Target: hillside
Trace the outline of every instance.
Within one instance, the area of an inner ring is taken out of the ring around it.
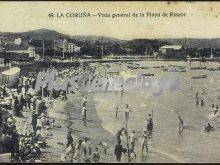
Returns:
[[[182,45],[186,47],[193,48],[210,48],[208,47],[216,48],[220,48],[220,38],[208,39],[201,39],[185,38],[180,38],[178,39],[161,39],[161,41],[165,41],[170,43],[173,44]]]
[[[11,37],[15,38],[20,37],[24,39],[28,39],[30,38],[40,40],[44,39],[45,40],[53,40],[61,38],[65,38],[69,40],[75,41],[77,43],[81,43],[82,46],[84,44],[82,43],[92,44],[96,44],[94,43],[100,44],[104,44],[102,43],[109,44],[122,44],[128,46],[137,47],[141,46],[143,48],[144,43],[147,47],[148,45],[151,47],[156,47],[160,46],[164,44],[178,44],[191,48],[208,48],[206,47],[220,48],[220,40],[219,38],[209,39],[202,39],[186,38],[168,39],[170,38],[164,39],[159,39],[155,40],[151,39],[143,39],[123,40],[117,39],[112,37],[98,36],[86,35],[82,36],[76,35],[78,36],[72,36],[60,33],[54,30],[50,30],[46,29],[42,28],[44,29],[39,29],[26,32],[15,33],[7,32],[0,32],[0,37]]]
[[[37,39],[52,40],[57,39],[59,37],[68,37],[67,35],[59,33],[59,32],[53,30],[43,29],[36,29],[38,30],[33,30],[31,31],[18,33],[4,32],[0,32],[0,36],[8,37],[12,37],[15,38],[19,37],[23,39],[34,38],[32,39]]]

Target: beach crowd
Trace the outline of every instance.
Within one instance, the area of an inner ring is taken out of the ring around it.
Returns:
[[[0,88],[1,100],[0,107],[2,112],[4,112],[6,117],[1,116],[1,149],[3,153],[12,153],[12,162],[40,162],[47,146],[47,137],[53,136],[50,130],[54,128],[61,128],[62,126],[56,120],[51,118],[48,114],[48,110],[53,108],[53,101],[60,97],[63,101],[68,100],[68,95],[77,93],[78,85],[74,91],[69,92],[67,84],[67,90],[48,90],[47,85],[41,86],[40,90],[35,91],[35,86],[37,77],[36,73],[29,73],[28,75],[20,77],[18,83],[15,88],[12,89],[7,87],[7,83]],[[103,151],[106,156],[110,148],[109,144],[103,141],[96,145],[91,145],[91,139],[87,137],[79,138],[75,141],[73,137],[73,133],[70,129],[67,133],[66,140],[65,152],[61,153],[60,162],[74,162],[78,163],[85,162],[100,162]],[[141,140],[141,146],[142,158],[144,153],[149,151],[148,142],[153,130],[153,118],[151,113],[146,118],[146,127],[141,132],[142,136],[137,139],[136,130],[132,130],[129,134],[127,129],[123,127],[116,132],[115,141],[116,143],[113,150],[116,161],[120,162],[123,154],[128,156],[129,162],[135,161],[136,157],[135,145],[137,141]],[[73,75],[77,77],[75,80],[76,85],[80,81],[82,86],[88,86],[87,93],[92,93],[94,88],[92,85],[95,80],[97,85],[100,78],[101,79],[106,79],[106,84],[100,84],[104,86],[104,93],[106,96],[109,86],[109,82],[113,75],[107,73],[108,66],[104,67],[96,67],[87,68],[87,71],[92,75],[84,79],[80,80],[86,70],[79,68],[75,69],[71,68],[65,69],[65,73],[58,69],[58,73],[61,78],[61,81],[66,77]],[[86,128],[87,124],[88,113],[87,115],[89,101],[86,95],[83,94],[81,104],[81,119],[82,123]],[[22,130],[18,131],[17,124],[17,119],[25,117],[25,112],[30,112],[30,114],[24,122]],[[125,92],[124,86],[120,85],[117,92],[122,99]],[[180,115],[178,116],[179,122],[179,131],[181,132],[184,127],[184,122]],[[125,111],[128,121],[130,117],[129,115],[132,111],[127,103],[125,106]],[[122,146],[122,136],[127,137],[127,146]],[[218,106],[213,105],[214,115],[218,113]],[[119,107],[116,107],[115,112],[115,117],[117,118],[119,114]],[[196,105],[199,106],[199,94],[197,92],[196,97]],[[206,129],[209,131],[214,128],[208,123]],[[200,105],[204,106],[205,102],[201,98]]]

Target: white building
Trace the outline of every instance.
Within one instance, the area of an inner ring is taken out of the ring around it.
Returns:
[[[81,47],[75,46],[74,51],[76,52],[80,52]]]
[[[76,44],[72,43],[68,43],[67,48],[67,50],[65,51],[70,52],[80,52],[80,47],[76,46]]]
[[[29,57],[36,57],[35,48],[36,47],[29,47],[27,51],[28,51],[29,55]]]
[[[161,47],[160,46],[159,51],[161,51],[161,53],[167,53],[171,51],[178,51],[182,49],[184,47],[181,45],[165,45]]]
[[[185,53],[185,50],[183,46],[181,45],[165,45],[159,48],[159,52],[165,57],[172,57],[174,58],[179,57],[177,58],[181,57],[184,57]]]
[[[22,38],[17,38],[14,40],[14,44],[17,45],[21,45],[22,40],[20,39]]]
[[[30,58],[31,57],[36,57],[35,48],[30,46],[26,49],[22,50],[10,50],[6,52],[17,53],[21,53],[28,54]]]
[[[5,52],[5,48],[4,47],[0,47],[0,52]]]
[[[68,46],[67,52],[74,52],[74,50],[76,46],[74,43],[68,43],[68,44],[67,48]]]

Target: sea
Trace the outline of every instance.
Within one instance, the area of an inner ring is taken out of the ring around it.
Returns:
[[[164,71],[160,68],[137,69],[129,70],[126,63],[120,65],[109,63],[112,68],[119,69],[121,72],[125,70],[133,74],[141,72],[155,74],[150,78],[157,81],[153,81],[151,87],[144,89],[127,89],[122,97],[121,97],[119,93],[110,91],[105,95],[101,92],[94,94],[94,100],[97,101],[96,108],[99,116],[103,121],[102,126],[108,131],[114,135],[121,127],[125,127],[125,113],[124,115],[125,104],[128,104],[131,110],[128,121],[128,132],[131,133],[134,129],[138,140],[136,143],[135,150],[137,154],[136,162],[169,163],[167,162],[178,163],[193,163],[208,162],[213,163],[220,162],[220,117],[216,116],[212,117],[213,112],[212,104],[219,106],[220,100],[220,71],[210,71],[206,69],[190,70],[190,67],[195,67],[200,66],[209,68],[210,67],[219,67],[220,63],[216,62],[203,62],[201,63],[197,61],[189,63],[182,61],[143,61],[139,62],[133,62],[139,64],[139,66],[149,67],[162,66],[166,68],[173,68],[170,65],[186,67],[186,72],[180,72]],[[146,129],[146,118],[149,114],[153,114],[154,127],[152,135],[149,136],[149,153],[144,153],[144,159],[141,155],[141,139],[143,129]],[[184,128],[180,134],[178,128],[179,123],[178,116],[180,116],[184,121]],[[213,131],[207,132],[205,130],[205,126],[208,122],[215,128]],[[161,84],[159,80],[167,79],[168,78],[163,89],[158,92],[158,88]],[[205,104],[202,106],[196,106],[196,95],[197,91],[199,103],[203,99]],[[207,75],[207,78],[196,79],[192,79],[192,76],[203,75]],[[119,108],[118,118],[115,117],[115,109],[117,105]],[[126,145],[126,138],[124,137],[123,145]],[[178,82],[176,86],[171,84],[174,82]]]

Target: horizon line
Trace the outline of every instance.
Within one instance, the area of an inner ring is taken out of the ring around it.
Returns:
[[[36,28],[38,29],[34,29],[26,31],[10,32],[12,31],[0,31],[0,33],[25,33],[33,31],[42,30],[54,31],[63,35],[68,35],[70,37],[82,36],[83,37],[88,36],[93,37],[91,36],[98,37],[112,38],[114,39],[124,41],[134,40],[141,39],[159,40],[164,39],[205,39],[207,40],[220,39],[220,37],[214,38],[210,38],[202,37],[204,38],[190,37],[177,37],[175,38],[171,37],[157,38],[159,37],[151,38],[140,38],[126,39],[122,39],[111,36],[103,35],[98,35],[82,34],[75,35],[64,33],[66,32],[61,32],[57,30],[45,28]]]

